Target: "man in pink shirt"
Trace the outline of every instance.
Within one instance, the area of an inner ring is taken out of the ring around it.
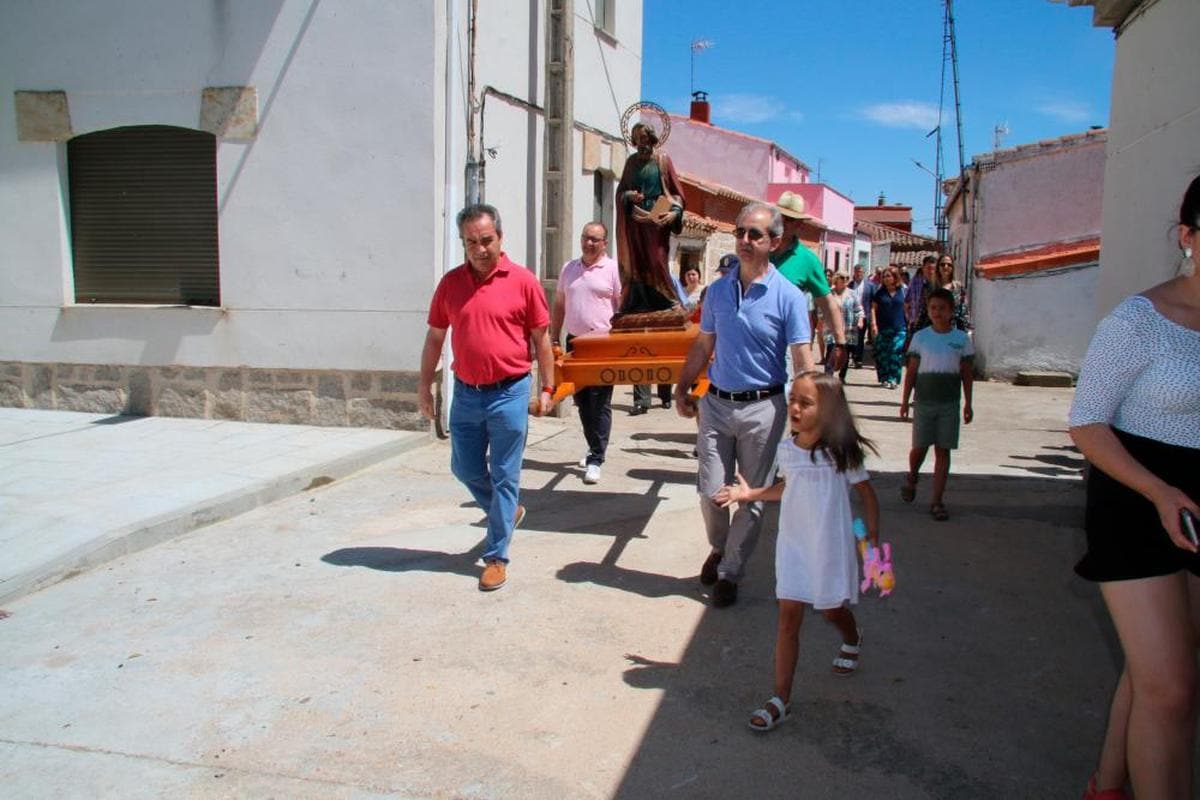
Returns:
[[[489,516],[479,589],[489,592],[505,585],[509,543],[526,510],[518,504],[520,473],[528,424],[528,406],[531,395],[530,344],[535,349],[542,382],[552,381],[554,362],[548,331],[549,315],[543,291],[535,274],[513,262],[502,251],[501,222],[496,208],[478,203],[460,211],[456,220],[467,261],[444,275],[435,290],[428,316],[428,329],[421,358],[418,400],[421,413],[432,419],[435,413],[432,385],[448,329],[452,328],[451,345],[455,378],[449,423],[452,471]],[[549,410],[555,387],[543,384],[537,397],[542,414]]]
[[[581,235],[582,256],[562,266],[557,285],[551,327],[551,339],[556,344],[565,326],[567,353],[571,350],[573,337],[585,334],[608,332],[611,328],[611,317],[620,307],[621,289],[618,263],[606,253],[607,229],[601,222],[591,222],[584,226]],[[584,483],[595,484],[600,479],[611,427],[611,400],[614,388],[610,385],[588,387],[577,392],[574,399],[589,450],[579,465],[585,468]]]

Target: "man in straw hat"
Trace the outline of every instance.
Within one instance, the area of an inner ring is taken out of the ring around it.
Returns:
[[[831,288],[824,272],[824,267],[816,254],[801,242],[796,221],[811,219],[804,211],[804,199],[789,191],[785,191],[776,202],[776,206],[786,220],[782,246],[771,253],[770,260],[785,278],[812,296],[824,319],[828,321],[836,348],[835,370],[840,370],[848,358],[844,325],[841,312],[831,294]]]

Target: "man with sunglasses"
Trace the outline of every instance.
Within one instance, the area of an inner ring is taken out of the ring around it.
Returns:
[[[787,422],[785,352],[790,352],[797,371],[812,369],[811,332],[805,295],[771,265],[768,254],[782,242],[783,218],[776,206],[754,202],[741,210],[734,233],[740,265],[709,286],[702,308],[700,330],[683,366],[674,396],[678,413],[687,418],[699,414],[697,445],[700,504],[711,551],[701,569],[700,583],[713,586],[712,602],[717,608],[732,605],[737,599],[737,587],[760,532],[762,521],[762,503],[741,503],[731,517],[729,508],[720,508],[710,499],[740,473],[752,486],[764,485],[769,479],[776,449]],[[711,386],[698,405],[687,395],[691,386],[706,363]]]

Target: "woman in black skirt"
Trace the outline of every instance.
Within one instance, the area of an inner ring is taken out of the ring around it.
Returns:
[[[1186,536],[1180,515],[1186,510],[1200,518],[1200,248],[1200,181],[1197,177],[1187,188],[1180,211],[1178,237],[1185,258],[1178,277],[1124,300],[1099,325],[1084,362],[1070,415],[1071,437],[1092,466],[1088,482],[1086,521],[1088,551],[1075,570],[1084,578],[1098,582],[1124,651],[1126,663],[1113,697],[1107,730],[1097,772],[1090,781],[1085,800],[1115,800],[1128,797],[1123,788],[1128,778],[1138,799],[1192,797],[1192,755],[1196,716],[1196,649],[1200,639],[1200,551]]]

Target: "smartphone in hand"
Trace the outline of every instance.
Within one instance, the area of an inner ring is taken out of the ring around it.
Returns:
[[[1200,538],[1197,533],[1197,525],[1195,516],[1187,509],[1181,509],[1180,514],[1181,526],[1185,535],[1194,546],[1200,547]]]

